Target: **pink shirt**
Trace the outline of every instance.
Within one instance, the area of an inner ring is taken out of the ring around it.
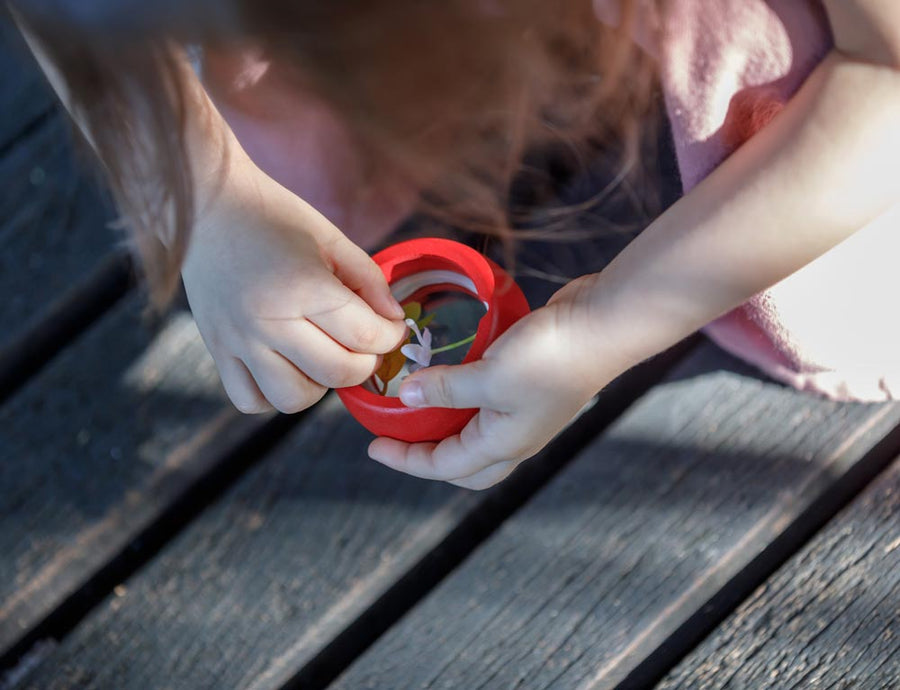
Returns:
[[[830,32],[821,4],[810,0],[674,0],[667,3],[664,27],[644,16],[643,24],[635,28],[635,40],[659,61],[660,74],[685,193],[693,188],[753,132],[753,124],[759,126],[791,97],[831,46]],[[601,22],[618,25],[618,0],[594,0],[595,11]]]
[[[663,29],[656,29],[650,12],[642,12],[643,24],[636,29],[635,40],[657,58],[684,190],[688,192],[735,150],[775,116],[831,48],[832,38],[823,5],[812,0],[669,0]],[[896,258],[900,253],[900,204],[825,255],[706,327],[705,332],[724,348],[790,385],[838,399],[875,401],[900,398],[900,319],[896,318],[896,295],[900,293],[900,276],[896,269]],[[617,24],[617,0],[593,0],[599,20]]]
[[[665,22],[654,16],[652,0],[637,0],[641,24],[635,28],[635,40],[657,59],[684,190],[688,192],[779,111],[830,49],[832,42],[824,8],[815,0],[667,0]],[[726,349],[792,386],[843,399],[880,400],[900,397],[900,319],[893,318],[900,280],[895,263],[900,251],[900,206],[811,264],[705,328],[708,335]],[[245,67],[224,64],[216,99],[245,148],[263,169],[325,213],[359,244],[369,246],[384,238],[415,202],[416,190],[391,183],[388,174],[361,199],[353,137],[309,94],[286,94],[276,78],[268,79],[252,59]],[[619,0],[593,0],[598,20],[617,25]],[[234,74],[252,76],[247,87],[235,88]],[[252,113],[255,102],[265,114]]]

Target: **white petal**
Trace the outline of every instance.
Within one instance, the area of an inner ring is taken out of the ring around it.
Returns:
[[[406,344],[401,347],[401,353],[409,359],[417,363],[422,364],[422,360],[425,359],[426,353],[421,346],[412,344]],[[430,359],[430,352],[427,353]]]
[[[406,325],[411,329],[412,329],[417,339],[421,344],[423,336],[418,326],[414,320],[408,317],[405,321]]]

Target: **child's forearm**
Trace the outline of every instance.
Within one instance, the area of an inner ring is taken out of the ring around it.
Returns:
[[[626,367],[665,348],[820,256],[900,200],[900,73],[894,67],[850,59],[835,51],[819,66],[780,115],[692,191],[647,228],[603,273],[588,279],[580,298],[595,330],[617,333],[616,345],[623,348]]]

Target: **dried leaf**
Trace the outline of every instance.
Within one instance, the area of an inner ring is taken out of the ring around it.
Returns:
[[[383,360],[380,366],[376,371],[375,374],[385,385],[399,374],[407,360],[399,348],[383,356]]]
[[[383,385],[381,392],[383,396],[387,388],[387,384],[398,375],[407,361],[407,357],[401,352],[401,348],[411,342],[413,336],[410,336],[394,351],[384,355],[383,360],[375,375]],[[430,314],[423,316],[421,303],[412,301],[403,305],[405,318],[413,320],[419,328],[423,329],[431,323],[436,315]]]
[[[421,318],[422,310],[422,305],[418,302],[412,301],[403,305],[403,309],[405,314],[405,318],[410,318],[417,322]]]

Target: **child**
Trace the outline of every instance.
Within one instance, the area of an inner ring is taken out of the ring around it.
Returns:
[[[162,2],[147,11],[106,0],[19,0],[14,6],[55,85],[108,167],[151,277],[185,255],[183,278],[197,322],[235,405],[249,413],[270,405],[293,412],[315,402],[327,387],[360,383],[405,335],[401,311],[360,244],[371,246],[423,200],[452,218],[485,228],[503,226],[502,195],[524,147],[560,131],[577,144],[629,133],[649,99],[648,68],[615,37],[626,31],[655,61],[668,106],[686,194],[601,272],[574,280],[495,343],[481,361],[461,367],[425,369],[406,379],[399,394],[406,405],[480,408],[462,433],[439,444],[408,444],[382,437],[370,444],[370,457],[404,472],[476,489],[493,485],[546,444],[597,390],[628,368],[704,326],[716,341],[784,381],[840,398],[893,399],[900,390],[897,320],[891,319],[897,240],[891,219],[900,184],[894,168],[900,149],[900,8],[893,0],[734,0],[608,1],[460,0],[440,3],[277,0]],[[204,91],[173,43],[201,45]],[[155,280],[157,295],[172,289],[170,280]]]

